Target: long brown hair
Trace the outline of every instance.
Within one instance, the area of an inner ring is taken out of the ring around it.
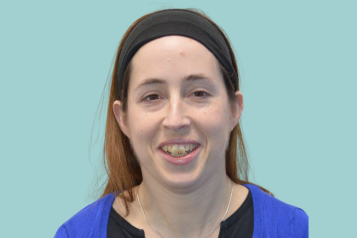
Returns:
[[[116,57],[113,70],[111,77],[111,84],[107,112],[104,147],[103,150],[103,160],[104,166],[107,176],[106,186],[101,196],[102,197],[110,193],[113,193],[121,198],[126,209],[126,215],[129,215],[129,203],[134,202],[134,192],[132,188],[140,184],[143,180],[141,168],[135,156],[128,138],[121,130],[114,115],[113,104],[117,99],[122,102],[124,113],[127,109],[127,92],[131,70],[131,62],[127,67],[123,77],[121,95],[119,98],[118,89],[118,62],[120,53],[124,42],[130,33],[137,24],[152,13],[149,13],[136,20],[127,30],[121,40],[120,44],[116,53]],[[248,176],[249,172],[249,164],[240,123],[238,123],[230,134],[229,143],[225,154],[226,172],[227,176],[233,181],[238,184],[252,184],[249,180]],[[238,91],[239,89],[239,77],[237,65],[234,54],[229,41],[223,31],[210,19],[201,11],[194,9],[187,9],[195,12],[203,16],[215,26],[220,32],[226,41],[229,48],[233,66],[235,70],[238,81]],[[232,83],[231,77],[225,69],[221,66],[221,70],[224,77],[225,84],[229,99],[231,103],[236,100],[234,87]],[[272,195],[267,189],[260,187],[263,191]],[[127,195],[118,192],[127,190]]]

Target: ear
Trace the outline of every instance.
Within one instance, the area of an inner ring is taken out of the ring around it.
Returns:
[[[243,102],[243,96],[241,92],[239,91],[235,91],[236,99],[233,104],[232,107],[231,124],[231,132],[234,128],[238,123],[240,119],[244,105]]]
[[[113,103],[113,109],[116,120],[118,123],[120,128],[125,135],[129,138],[129,132],[127,123],[126,116],[125,112],[123,112],[123,109],[121,101],[117,100]]]

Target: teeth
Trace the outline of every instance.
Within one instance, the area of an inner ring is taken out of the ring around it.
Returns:
[[[173,154],[177,154],[178,152],[177,144],[176,146],[175,144],[172,148],[171,154],[172,153]]]
[[[180,155],[181,154],[185,153],[185,147],[182,145],[180,145],[179,150]]]
[[[175,157],[183,156],[188,154],[192,152],[198,145],[196,144],[191,144],[187,145],[165,145],[162,147],[161,147],[165,152],[170,154]]]

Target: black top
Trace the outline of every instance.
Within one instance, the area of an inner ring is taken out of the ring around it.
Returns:
[[[229,217],[225,220],[221,222],[220,229],[219,238],[248,238],[253,236],[254,222],[253,200],[250,190],[249,193],[242,205]],[[119,215],[112,207],[110,213],[107,230],[107,238],[144,238],[145,236],[144,231],[133,226]]]

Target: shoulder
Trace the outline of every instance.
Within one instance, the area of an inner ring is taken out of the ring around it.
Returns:
[[[308,237],[308,217],[306,213],[301,209],[281,201],[274,197],[260,190],[258,186],[245,184],[245,186],[251,191],[253,199],[254,213],[254,222],[255,221],[267,230],[262,232],[267,232],[273,237]]]
[[[59,238],[90,237],[101,237],[100,233],[101,234],[106,234],[104,229],[106,229],[109,215],[112,204],[114,200],[114,194],[109,194],[92,203],[81,210],[64,223],[56,232],[55,238]]]

